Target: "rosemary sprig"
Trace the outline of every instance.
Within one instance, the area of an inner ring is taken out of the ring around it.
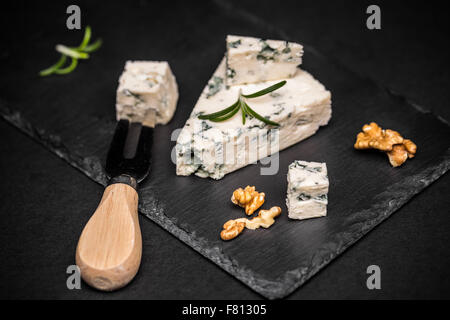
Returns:
[[[286,80],[284,80],[271,86],[251,94],[244,95],[240,90],[238,100],[232,105],[220,111],[209,114],[203,115],[199,115],[199,119],[205,120],[209,120],[215,122],[221,122],[229,119],[235,115],[240,109],[241,111],[243,124],[245,125],[247,115],[251,116],[269,125],[275,126],[279,126],[279,124],[264,117],[259,114],[249,107],[245,100],[262,96],[276,90],[280,88],[286,84]]]
[[[87,25],[81,44],[77,47],[69,47],[64,45],[58,44],[55,50],[61,53],[61,57],[58,62],[50,67],[39,72],[39,76],[47,76],[53,74],[67,74],[73,71],[76,67],[78,63],[78,59],[89,59],[89,53],[93,52],[99,48],[102,44],[102,40],[100,39],[91,44],[89,44],[91,37],[91,28]],[[63,68],[64,64],[66,63],[67,57],[71,57],[71,62],[69,66]]]

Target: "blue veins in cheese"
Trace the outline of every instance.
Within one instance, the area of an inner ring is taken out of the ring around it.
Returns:
[[[311,162],[295,160],[289,167],[287,178],[288,182],[287,197],[286,202],[288,210],[288,216],[292,219],[305,219],[326,216],[327,212],[329,180],[327,174],[327,168],[325,163]]]
[[[322,84],[313,78],[308,72],[298,69],[283,87],[269,94],[248,100],[249,105],[262,116],[279,123],[280,127],[273,127],[251,117],[243,125],[240,112],[233,117],[223,122],[215,122],[199,119],[198,115],[213,113],[233,104],[237,100],[240,89],[243,94],[252,93],[277,83],[279,79],[275,81],[268,81],[252,84],[228,86],[224,82],[226,71],[226,62],[224,58],[204,89],[184,127],[177,138],[176,149],[176,174],[185,176],[195,174],[200,177],[209,177],[215,179],[221,179],[227,174],[257,161],[286,148],[312,135],[322,126],[327,124],[331,116],[331,95]]]
[[[227,49],[226,58],[226,81],[227,85],[236,85],[250,83],[254,83],[271,80],[284,79],[293,77],[296,72],[297,68],[302,62],[303,49],[302,45],[291,42],[276,40],[264,40],[256,38],[228,35],[226,39],[226,45]]]
[[[117,119],[127,119],[133,122],[146,122],[147,117],[151,117],[154,112],[149,112],[150,109],[155,109],[156,113],[156,123],[165,124],[170,121],[175,111],[178,98],[178,89],[176,81],[168,63],[164,61],[127,61],[123,72],[119,80],[119,84],[116,97],[116,113]]]

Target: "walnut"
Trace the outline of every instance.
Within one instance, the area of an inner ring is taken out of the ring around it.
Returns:
[[[391,151],[393,146],[394,145],[399,144],[403,142],[403,137],[397,132],[389,129],[385,130],[381,129],[376,123],[373,122],[369,125],[365,124],[362,130],[364,131],[357,135],[357,140],[354,145],[355,149],[377,149],[383,151]]]
[[[362,131],[357,135],[357,139],[354,145],[355,149],[377,149],[386,152],[392,166],[396,167],[401,165],[409,158],[413,158],[417,150],[417,146],[409,139],[405,139],[396,131],[388,129],[384,130],[375,123],[373,121],[370,125],[364,124]]]
[[[233,239],[239,235],[243,230],[245,226],[245,221],[240,221],[244,219],[238,219],[234,220],[230,220],[226,222],[223,226],[223,230],[221,231],[220,235],[223,240],[229,240]]]
[[[256,191],[254,186],[247,186],[245,189],[239,188],[233,192],[231,199],[233,203],[245,208],[245,214],[249,215],[253,214],[264,202],[265,197],[265,193],[262,192],[260,193]]]
[[[257,217],[252,218],[254,219],[241,218],[227,221],[223,226],[223,230],[221,231],[220,235],[223,240],[230,240],[236,237],[243,231],[244,227],[248,229],[254,230],[260,227],[268,228],[276,221],[273,219],[281,214],[281,208],[276,206],[268,210],[260,210]]]

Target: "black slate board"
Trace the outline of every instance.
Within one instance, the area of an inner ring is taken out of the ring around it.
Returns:
[[[142,213],[255,290],[268,298],[282,297],[291,292],[411,198],[448,170],[450,166],[449,138],[450,128],[447,123],[367,79],[357,76],[306,45],[304,68],[322,82],[333,93],[333,116],[328,126],[320,129],[316,135],[280,153],[280,173],[276,176],[259,176],[260,165],[251,165],[216,181],[193,177],[177,177],[169,154],[176,143],[169,138],[175,129],[182,127],[202,89],[223,55],[225,35],[230,33],[280,39],[280,34],[271,29],[233,15],[221,5],[209,3],[190,11],[160,3],[158,8],[142,3],[117,6],[117,16],[102,16],[101,10],[90,8],[88,18],[102,23],[93,26],[94,33],[102,36],[105,46],[69,76],[42,78],[36,77],[36,66],[46,67],[57,57],[47,53],[63,38],[76,43],[81,35],[62,30],[54,32],[51,25],[44,25],[32,33],[33,21],[28,21],[30,30],[24,30],[22,47],[11,47],[9,57],[4,58],[3,76],[0,82],[0,111],[4,118],[43,144],[96,181],[104,185],[106,180],[101,168],[114,128],[114,103],[117,80],[127,59],[168,60],[180,86],[180,99],[177,112],[171,124],[155,129],[154,158],[149,178],[140,186],[140,209]],[[330,180],[328,218],[303,221],[289,221],[286,215],[285,199],[287,165],[296,159],[327,162]],[[280,205],[284,213],[269,230],[248,231],[232,242],[224,243],[218,237],[222,224],[228,219],[242,216],[242,210],[232,205],[228,199],[235,187],[253,184],[268,195],[265,207]],[[419,145],[418,156],[399,169],[390,168],[385,155],[374,152],[359,152],[352,149],[355,136],[363,124],[374,120],[384,127],[396,129]],[[303,42],[293,34],[288,40]],[[86,211],[86,222],[91,213]]]

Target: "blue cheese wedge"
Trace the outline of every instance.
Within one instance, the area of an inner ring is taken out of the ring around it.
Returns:
[[[327,168],[325,163],[309,162],[297,160],[290,164],[287,177],[288,183],[287,197],[286,202],[288,210],[288,216],[292,219],[305,219],[326,216],[327,212],[329,180],[327,174]]]
[[[244,94],[255,92],[274,84],[279,81],[269,81],[256,84],[240,85],[227,87],[224,82],[226,69],[226,63],[224,58],[204,89],[184,127],[178,137],[176,147],[176,174],[185,176],[193,174],[202,177],[210,177],[214,179],[220,179],[227,174],[288,147],[312,135],[322,126],[327,124],[331,116],[331,94],[321,84],[305,71],[298,69],[295,75],[281,88],[269,94],[256,98],[248,100],[248,104],[261,115],[280,124],[280,127],[273,127],[249,116],[243,126],[240,110],[234,117],[222,122],[215,122],[199,119],[198,115],[213,113],[233,104],[237,100],[240,89]]]
[[[297,66],[302,63],[303,47],[299,44],[291,42],[275,40],[264,40],[256,38],[228,35],[226,39],[227,52],[226,54],[227,62],[226,79],[227,85],[235,85],[290,78],[296,73]]]
[[[127,119],[133,122],[139,122],[146,123],[147,117],[152,116],[153,112],[149,112],[150,109],[155,109],[156,113],[156,123],[165,124],[170,121],[175,111],[178,98],[178,89],[176,81],[167,62],[145,61],[127,61],[123,72],[119,80],[119,85],[117,90],[116,107],[116,111],[117,119]]]

